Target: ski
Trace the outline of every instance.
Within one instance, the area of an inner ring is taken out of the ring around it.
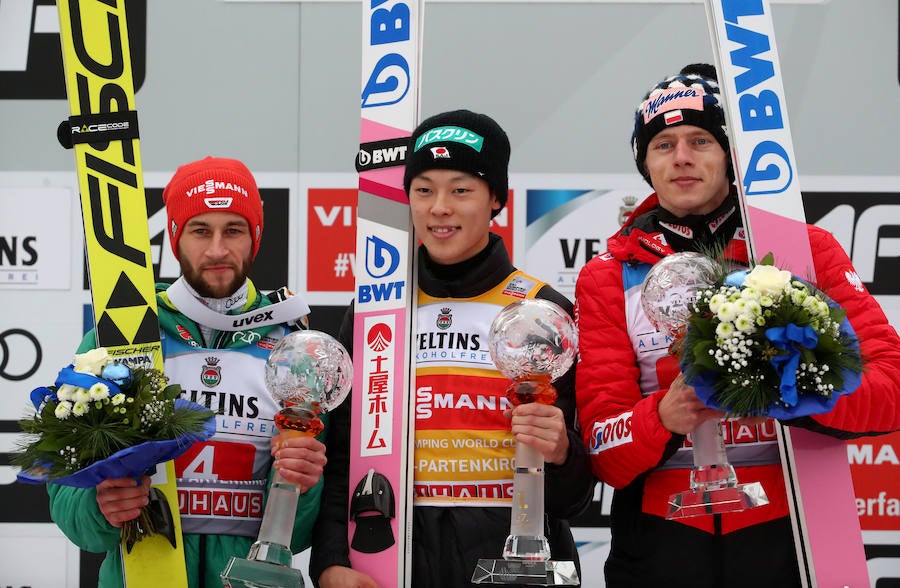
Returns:
[[[406,145],[418,119],[423,0],[367,0],[362,3],[362,79],[360,145],[356,165],[359,174],[355,282],[354,348],[348,541],[352,566],[374,578],[381,587],[409,586],[412,515],[412,457],[414,438],[413,404],[411,390],[413,363],[411,359],[415,329],[415,242],[403,180]]]
[[[751,258],[756,261],[769,252],[773,253],[778,265],[796,275],[814,280],[815,276],[791,136],[769,0],[742,1],[706,0],[706,11],[728,126],[736,179]],[[845,441],[797,428],[779,426],[779,442],[802,581],[805,587],[866,587],[870,585]]]
[[[131,362],[163,369],[145,193],[143,184],[128,33],[124,0],[58,0],[60,33],[70,117],[60,125],[58,139],[74,150],[81,203],[95,327],[98,345],[106,347],[111,355]],[[172,511],[176,542],[174,547],[164,535],[147,536],[130,550],[120,545],[124,563],[124,581],[129,588],[149,588],[159,586],[187,586],[173,461],[158,466],[153,485],[164,493]]]

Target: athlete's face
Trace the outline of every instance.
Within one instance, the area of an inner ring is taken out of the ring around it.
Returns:
[[[491,218],[494,211],[500,209],[501,205],[485,180],[467,173],[454,170],[432,169],[418,175],[411,181],[409,197],[413,223],[418,236],[434,261],[446,265],[458,263],[471,258],[487,246]]]
[[[193,217],[187,221],[178,243],[181,269],[186,280],[202,297],[221,298],[231,295],[244,283],[252,266],[252,238],[247,220],[238,214],[227,212],[210,212]]]
[[[710,132],[699,127],[688,125],[679,125],[665,129],[653,137],[648,145],[645,166],[662,207],[679,217],[691,214],[705,214],[713,211],[721,204],[729,193],[730,183],[728,176],[728,155]]]

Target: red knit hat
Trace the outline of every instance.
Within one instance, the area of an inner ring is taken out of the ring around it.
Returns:
[[[263,226],[263,211],[260,195],[254,177],[246,166],[238,160],[222,158],[207,157],[201,160],[180,166],[164,190],[163,197],[167,213],[167,228],[175,257],[179,258],[177,245],[186,222],[193,217],[203,213],[222,211],[239,214],[248,221],[252,239],[252,257],[255,258],[259,248]]]

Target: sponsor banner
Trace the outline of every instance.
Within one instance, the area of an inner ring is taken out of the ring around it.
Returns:
[[[358,194],[358,188],[309,188],[307,196],[307,288],[309,292],[329,291],[352,292],[355,284],[356,246],[356,213]]]
[[[606,251],[606,238],[616,232],[646,192],[645,190],[607,189],[528,189],[526,193],[526,272],[544,280],[574,301],[575,284],[581,267],[594,256]]]
[[[897,455],[900,448],[900,433],[894,433],[889,435],[852,440],[847,442],[848,457],[856,496],[856,504],[861,526],[864,531],[900,530],[900,460]]]
[[[55,290],[68,290],[71,286],[72,203],[77,199],[70,189],[54,187],[42,188],[24,188],[0,188],[0,208],[4,211],[0,218],[0,289]]]

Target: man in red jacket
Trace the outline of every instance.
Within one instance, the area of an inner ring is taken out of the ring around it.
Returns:
[[[656,191],[639,205],[623,227],[608,240],[608,251],[591,260],[580,272],[575,291],[581,353],[576,386],[579,419],[596,477],[616,488],[611,514],[612,544],[604,572],[608,587],[799,586],[800,582],[773,420],[759,418],[728,420],[728,457],[740,481],[760,481],[768,494],[769,504],[741,512],[666,521],[669,495],[686,490],[693,458],[690,447],[685,447],[685,436],[706,420],[722,418],[723,414],[704,405],[685,381],[675,358],[668,353],[669,340],[652,325],[640,305],[641,284],[652,265],[670,253],[723,248],[729,260],[746,264],[748,259],[724,119],[714,67],[696,63],[657,84],[645,96],[636,114],[632,142],[637,169]],[[865,289],[846,254],[828,231],[809,225],[809,235],[819,287],[843,307],[860,340],[866,367],[860,387],[852,394],[841,398],[831,412],[795,420],[789,423],[843,439],[900,430],[900,340],[876,301]]]

